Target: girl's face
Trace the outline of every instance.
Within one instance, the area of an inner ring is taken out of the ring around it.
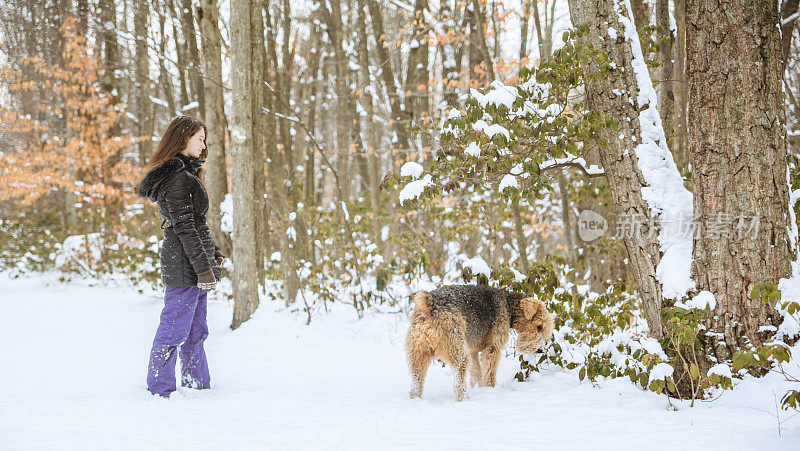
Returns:
[[[193,136],[189,138],[186,147],[181,153],[184,155],[192,158],[199,159],[202,151],[206,148],[205,142],[205,132],[201,127]]]

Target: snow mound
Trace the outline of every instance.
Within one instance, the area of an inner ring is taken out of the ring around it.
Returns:
[[[487,263],[480,256],[476,256],[463,262],[462,266],[465,268],[470,268],[473,274],[483,274],[488,277],[491,275],[491,269]]]
[[[412,177],[416,179],[422,175],[423,171],[423,166],[416,162],[410,161],[404,164],[401,168],[401,176],[408,176]]]
[[[401,205],[406,201],[418,198],[422,193],[425,187],[432,185],[432,178],[430,174],[426,174],[422,179],[413,181],[409,183],[401,190],[399,194],[399,198]]]
[[[649,383],[658,380],[662,380],[668,377],[672,376],[674,370],[669,364],[665,363],[659,363],[653,367],[650,373]]]
[[[729,366],[725,364],[717,364],[708,370],[707,374],[709,377],[713,374],[719,375],[719,376],[731,379],[732,378],[732,374]]]
[[[716,305],[716,301],[714,295],[709,291],[702,291],[696,295],[691,299],[685,303],[679,301],[675,303],[675,306],[688,310],[693,309],[703,310],[707,308],[713,310]]]

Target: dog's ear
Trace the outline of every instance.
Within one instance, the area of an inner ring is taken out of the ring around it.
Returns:
[[[532,320],[539,312],[542,307],[542,302],[532,297],[527,297],[519,301],[522,308],[523,315],[526,320]]]

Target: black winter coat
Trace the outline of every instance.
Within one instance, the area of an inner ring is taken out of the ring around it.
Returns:
[[[216,266],[214,255],[215,249],[219,249],[213,238],[207,225],[205,217],[209,207],[209,199],[204,185],[197,175],[197,171],[204,162],[199,160],[179,154],[151,171],[144,177],[137,190],[138,195],[157,203],[158,211],[168,224],[164,231],[164,239],[160,257],[162,281],[168,286],[176,287],[197,286],[197,274],[211,267],[216,279],[220,280],[220,267]]]

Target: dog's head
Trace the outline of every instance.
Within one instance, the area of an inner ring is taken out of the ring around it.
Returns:
[[[517,338],[515,346],[518,351],[522,353],[535,353],[552,334],[554,327],[554,319],[542,301],[529,297],[520,299],[518,315],[514,323],[514,328],[517,332]]]

